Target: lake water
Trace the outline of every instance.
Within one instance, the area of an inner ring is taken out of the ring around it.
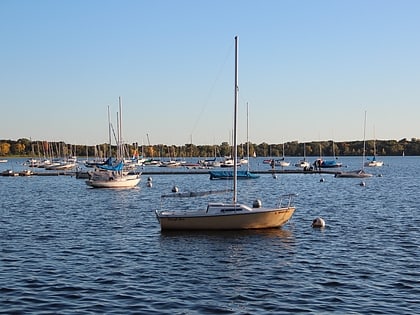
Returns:
[[[384,167],[367,170],[378,175],[365,180],[367,186],[359,186],[360,179],[335,178],[331,175],[295,174],[279,175],[275,178],[265,173],[259,179],[238,182],[239,200],[248,203],[259,197],[265,205],[275,204],[282,193],[297,193],[295,214],[290,222],[280,229],[248,231],[162,233],[153,211],[160,208],[160,195],[169,193],[175,184],[182,191],[197,191],[230,188],[230,181],[210,181],[208,175],[153,175],[153,187],[146,187],[147,175],[143,175],[139,188],[127,190],[111,190],[91,189],[82,180],[69,176],[0,177],[0,314],[7,314],[248,314],[420,314],[420,217],[419,213],[420,157],[381,157],[385,162]],[[361,165],[361,158],[341,158],[349,170]],[[311,222],[318,215],[327,221],[324,229],[311,229]],[[207,197],[183,200],[187,205],[198,207],[208,201]],[[0,171],[9,168],[19,169],[21,160],[11,160],[0,166]],[[259,158],[252,167],[261,169],[268,168]],[[220,202],[230,199],[230,195],[214,195]],[[170,200],[175,204],[182,201]]]

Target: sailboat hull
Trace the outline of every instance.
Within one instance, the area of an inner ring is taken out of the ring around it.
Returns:
[[[141,179],[140,175],[136,174],[134,175],[121,175],[113,177],[94,178],[86,181],[86,184],[94,188],[132,188],[138,185]]]
[[[371,160],[373,161],[369,161],[365,162],[365,164],[364,165],[368,167],[379,167],[383,166],[384,162],[383,164],[383,161]]]
[[[335,174],[335,177],[344,178],[366,178],[371,177],[374,175],[367,173],[366,173],[362,170],[356,170],[354,171],[342,172]]]
[[[162,230],[233,230],[256,229],[276,228],[285,224],[292,216],[295,210],[291,202],[294,194],[284,195],[288,197],[288,203],[282,206],[282,199],[277,206],[273,208],[262,208],[261,204],[258,200],[254,201],[252,208],[243,204],[237,203],[237,183],[238,179],[237,168],[237,160],[238,156],[237,151],[237,132],[238,102],[238,44],[237,37],[235,37],[235,89],[233,154],[233,194],[232,203],[209,203],[206,208],[199,210],[156,210],[155,212]]]
[[[253,229],[276,228],[280,227],[289,221],[295,211],[295,207],[288,207],[273,209],[262,208],[247,210],[239,207],[233,210],[231,206],[220,205],[217,214],[214,210],[210,215],[206,210],[193,212],[181,211],[155,211],[161,226],[161,230],[234,230]]]

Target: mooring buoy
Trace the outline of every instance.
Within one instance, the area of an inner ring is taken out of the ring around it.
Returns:
[[[319,217],[315,218],[312,222],[311,226],[314,228],[321,228],[325,227],[325,222],[323,218]]]

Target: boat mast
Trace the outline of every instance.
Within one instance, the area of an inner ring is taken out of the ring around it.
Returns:
[[[233,191],[234,189],[233,198],[233,203],[236,204],[237,200],[237,128],[238,106],[238,53],[238,36],[235,36],[235,75],[234,98],[234,135],[233,139],[234,143],[233,142],[234,152],[234,176]]]
[[[366,124],[366,120],[367,112],[365,109],[364,125],[363,142],[363,155],[362,160],[363,158],[362,163],[362,170],[364,170],[365,153],[366,147],[365,140]]]
[[[110,108],[108,104],[108,126],[109,142],[109,157],[111,157],[112,153],[111,133],[111,129],[110,112]]]
[[[118,144],[120,159],[123,159],[124,156],[123,151],[124,150],[122,142],[122,101],[120,96],[119,98],[119,107],[118,126]]]
[[[250,155],[248,154],[250,154],[249,135],[249,105],[247,101],[247,170],[249,173],[250,165],[249,167],[250,162],[250,158],[249,160]]]

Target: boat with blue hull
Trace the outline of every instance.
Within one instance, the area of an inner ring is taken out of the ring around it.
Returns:
[[[230,170],[215,170],[209,172],[210,174],[210,179],[213,180],[219,180],[217,179],[224,180],[233,180],[234,178],[234,172]],[[254,179],[259,178],[259,175],[254,174],[247,170],[243,171],[244,170],[238,170],[237,173],[237,178],[238,180],[247,179]]]

